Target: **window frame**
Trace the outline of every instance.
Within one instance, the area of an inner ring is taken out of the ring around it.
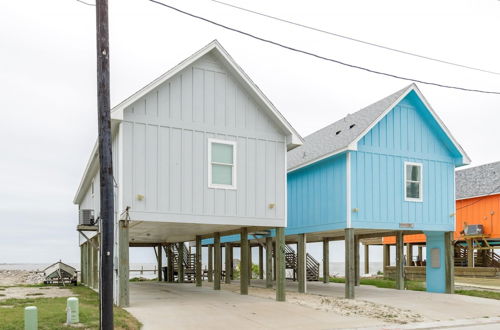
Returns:
[[[235,141],[218,139],[212,138],[208,138],[208,151],[207,155],[208,161],[208,187],[215,189],[227,189],[236,190],[237,188],[237,142]],[[229,145],[233,146],[233,152],[232,175],[232,185],[220,184],[214,184],[212,181],[212,164],[229,166],[229,164],[223,163],[212,162],[212,145],[213,143]]]
[[[405,161],[404,164],[404,171],[403,186],[403,190],[405,201],[410,202],[423,202],[424,192],[424,188],[423,190],[424,185],[423,172],[423,165],[422,163],[410,162]],[[407,195],[407,183],[408,181],[415,182],[417,181],[408,180],[407,177],[407,167],[408,165],[413,166],[418,166],[420,170],[419,192],[419,198],[415,198],[409,197]]]

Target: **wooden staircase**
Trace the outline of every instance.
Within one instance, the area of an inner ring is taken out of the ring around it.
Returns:
[[[489,267],[500,268],[500,256],[495,252],[491,250],[474,250],[474,266],[479,267]],[[454,260],[455,266],[464,267],[468,267],[467,263],[468,249],[456,243],[454,251]]]
[[[173,264],[174,280],[177,281],[179,272],[178,271],[179,250],[183,248],[183,261],[182,263],[184,267],[184,282],[194,282],[195,276],[195,254],[190,252],[188,248],[183,243],[179,243],[175,244],[172,244],[173,252]]]
[[[306,255],[306,277],[307,281],[319,281],[319,273],[320,263],[308,253]],[[297,277],[297,256],[295,251],[287,245],[285,245],[285,265],[286,269],[293,269],[293,278],[287,278],[295,281]]]

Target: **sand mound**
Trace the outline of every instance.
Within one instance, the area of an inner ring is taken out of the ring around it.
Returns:
[[[0,286],[8,286],[24,284],[37,284],[42,283],[44,279],[44,275],[40,273],[36,273],[31,271],[19,270],[0,270]]]

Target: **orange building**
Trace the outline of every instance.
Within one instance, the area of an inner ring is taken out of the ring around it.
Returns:
[[[456,171],[455,181],[456,185],[456,223],[454,236],[455,240],[455,259],[456,265],[467,266],[500,266],[500,259],[494,252],[495,248],[500,248],[500,162],[497,162]],[[407,264],[420,265],[424,258],[420,247],[418,255],[414,259],[412,245],[425,246],[425,234],[420,234],[404,236],[404,241],[407,246]],[[395,237],[387,237],[383,239],[383,244],[390,245],[395,244]],[[474,255],[468,252],[475,249]]]

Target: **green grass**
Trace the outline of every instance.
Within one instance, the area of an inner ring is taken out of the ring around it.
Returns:
[[[38,298],[16,299],[8,299],[0,301],[0,311],[1,329],[5,330],[24,329],[24,308],[28,306],[36,306],[38,309],[38,322],[40,330],[51,329],[74,329],[63,325],[66,320],[66,303],[67,297],[61,297],[59,298]],[[99,314],[98,310],[99,306],[98,294],[94,291],[83,286],[66,287],[72,290],[75,295],[79,298],[80,322],[84,324],[86,329],[99,329]],[[140,323],[126,311],[120,308],[115,307],[114,311],[115,329],[129,329],[131,330],[140,329]]]
[[[500,292],[489,291],[477,290],[455,290],[456,295],[457,294],[470,296],[486,298],[500,300]]]
[[[394,280],[378,278],[360,278],[360,285],[370,285],[375,286],[379,288],[391,288],[395,290],[396,284]],[[425,286],[423,282],[415,281],[405,281],[405,283],[407,290],[421,291],[425,291]],[[337,283],[345,283],[345,279],[336,277],[330,277],[330,282]]]

